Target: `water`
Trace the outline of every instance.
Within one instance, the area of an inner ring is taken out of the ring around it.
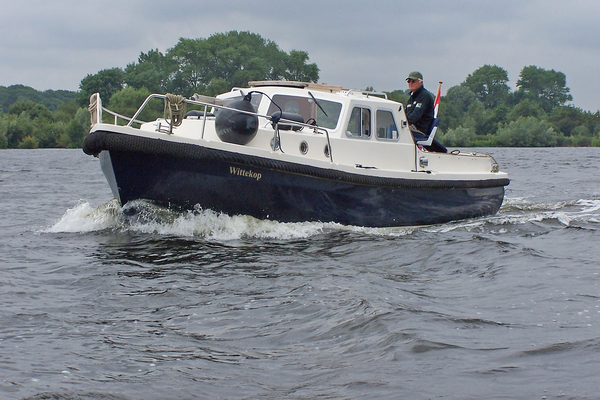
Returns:
[[[598,235],[600,224],[600,149],[489,149],[512,180],[502,210],[495,216],[415,229],[369,229],[328,224],[282,224],[201,211],[177,213],[142,203],[136,206],[143,211],[134,218],[124,218],[101,173],[98,161],[77,150],[0,150],[0,399],[391,399],[598,399],[600,386],[600,279]]]

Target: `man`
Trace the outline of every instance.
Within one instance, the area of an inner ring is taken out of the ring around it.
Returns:
[[[423,75],[417,71],[412,71],[406,79],[411,94],[406,107],[406,114],[409,124],[414,126],[418,131],[426,136],[429,135],[434,118],[434,98],[432,94],[423,87]]]
[[[409,125],[415,141],[426,141],[431,131],[434,119],[434,107],[435,99],[432,93],[426,90],[423,85],[423,75],[417,71],[412,71],[406,79],[411,93],[407,104],[405,110]],[[441,152],[447,152],[447,149],[434,139],[431,146],[424,146],[428,151]]]

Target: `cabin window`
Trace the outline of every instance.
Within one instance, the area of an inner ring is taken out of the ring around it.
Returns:
[[[350,118],[347,129],[347,136],[352,137],[370,138],[372,130],[371,129],[371,110],[367,108],[358,107],[354,107],[351,113]]]
[[[391,140],[397,140],[399,137],[398,129],[393,116],[392,112],[387,110],[377,110],[376,115],[376,130],[377,134],[376,135],[378,139]]]
[[[281,95],[275,95],[267,112],[268,116],[280,110],[277,105],[285,112],[297,114],[301,115],[304,122],[312,122],[313,118],[318,126],[328,129],[336,129],[343,104],[335,102],[317,98],[318,106],[311,97],[305,97]]]
[[[257,92],[253,92],[251,96],[251,104],[257,109],[262,99],[262,94]],[[234,101],[242,99],[243,98],[242,94],[237,96],[231,97],[226,99],[227,103],[228,104]]]

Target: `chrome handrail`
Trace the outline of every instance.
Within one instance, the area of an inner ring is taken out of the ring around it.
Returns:
[[[256,116],[260,118],[264,118],[269,121],[272,121],[272,117],[254,112],[241,110],[218,104],[190,99],[184,99],[185,103],[204,107],[204,119],[201,133],[201,137],[203,140],[205,130],[207,115],[207,111],[209,107],[219,110],[230,110],[249,115]],[[134,123],[144,124],[144,122],[137,119],[150,100],[154,98],[167,99],[167,95],[157,94],[152,94],[147,97],[134,114],[133,117],[129,118],[105,108],[100,105],[101,109],[102,110],[107,112],[115,117],[115,125],[117,125],[117,119],[121,118],[129,121],[127,125],[129,128]],[[311,129],[314,134],[325,134],[327,141],[327,145],[329,149],[329,159],[333,163],[332,150],[328,129],[317,126],[288,119],[282,118],[278,120],[276,125],[280,123]],[[98,102],[100,102],[100,95],[96,93]],[[101,111],[97,113],[101,115]]]
[[[131,126],[134,121],[139,115],[143,110],[148,102],[153,98],[159,98],[166,99],[166,95],[154,94],[150,94],[152,95],[149,95],[138,109],[127,126]]]
[[[118,119],[119,118],[120,118],[126,121],[130,121],[130,123],[137,123],[142,124],[146,121],[142,121],[125,116],[112,111],[102,106],[102,110],[114,116],[115,117],[114,124],[117,125]]]

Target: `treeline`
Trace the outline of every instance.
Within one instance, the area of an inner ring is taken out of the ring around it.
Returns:
[[[600,116],[598,110],[594,113],[566,104],[573,99],[566,84],[566,77],[564,73],[532,66],[524,67],[521,71],[514,91],[508,86],[508,72],[499,66],[485,65],[472,73],[459,85],[449,88],[440,101],[439,112],[440,124],[436,138],[448,147],[540,147],[563,146],[600,146]],[[404,102],[408,99],[408,91],[397,91],[390,94],[394,98]]]
[[[309,63],[308,52],[296,50],[284,53],[275,43],[250,32],[232,31],[213,35],[206,39],[180,39],[178,43],[164,53],[154,49],[144,53],[124,68],[111,68],[83,77],[77,92],[61,91],[39,91],[20,85],[0,88],[0,148],[79,147],[89,128],[88,100],[93,93],[99,92],[104,106],[122,115],[131,116],[150,93],[174,93],[189,97],[195,93],[212,96],[229,90],[233,87],[244,87],[251,80],[290,80],[318,82],[320,70],[315,63]],[[564,73],[532,66],[522,68],[514,91],[508,86],[508,73],[499,66],[485,65],[472,73],[459,85],[449,88],[440,103],[438,139],[448,147],[528,146],[600,146],[600,117],[598,112],[593,113],[566,104],[572,100]],[[396,90],[388,93],[389,97],[405,104],[409,96],[408,90]],[[157,104],[147,111],[155,116],[162,113],[161,105]],[[429,90],[435,90],[435,82],[427,81]],[[148,120],[149,115],[141,115],[139,119]]]
[[[0,111],[8,114],[10,106],[19,101],[30,101],[44,105],[47,108],[51,111],[56,111],[62,103],[74,102],[75,100],[76,92],[61,90],[56,91],[52,90],[48,90],[41,92],[29,87],[22,85],[13,85],[8,87],[0,86]]]
[[[89,114],[86,108],[80,108],[75,102],[76,92],[61,90],[57,91],[49,90],[41,92],[29,87],[21,85],[15,85],[7,87],[0,86],[0,148],[75,148],[80,147],[84,136],[89,128]]]

